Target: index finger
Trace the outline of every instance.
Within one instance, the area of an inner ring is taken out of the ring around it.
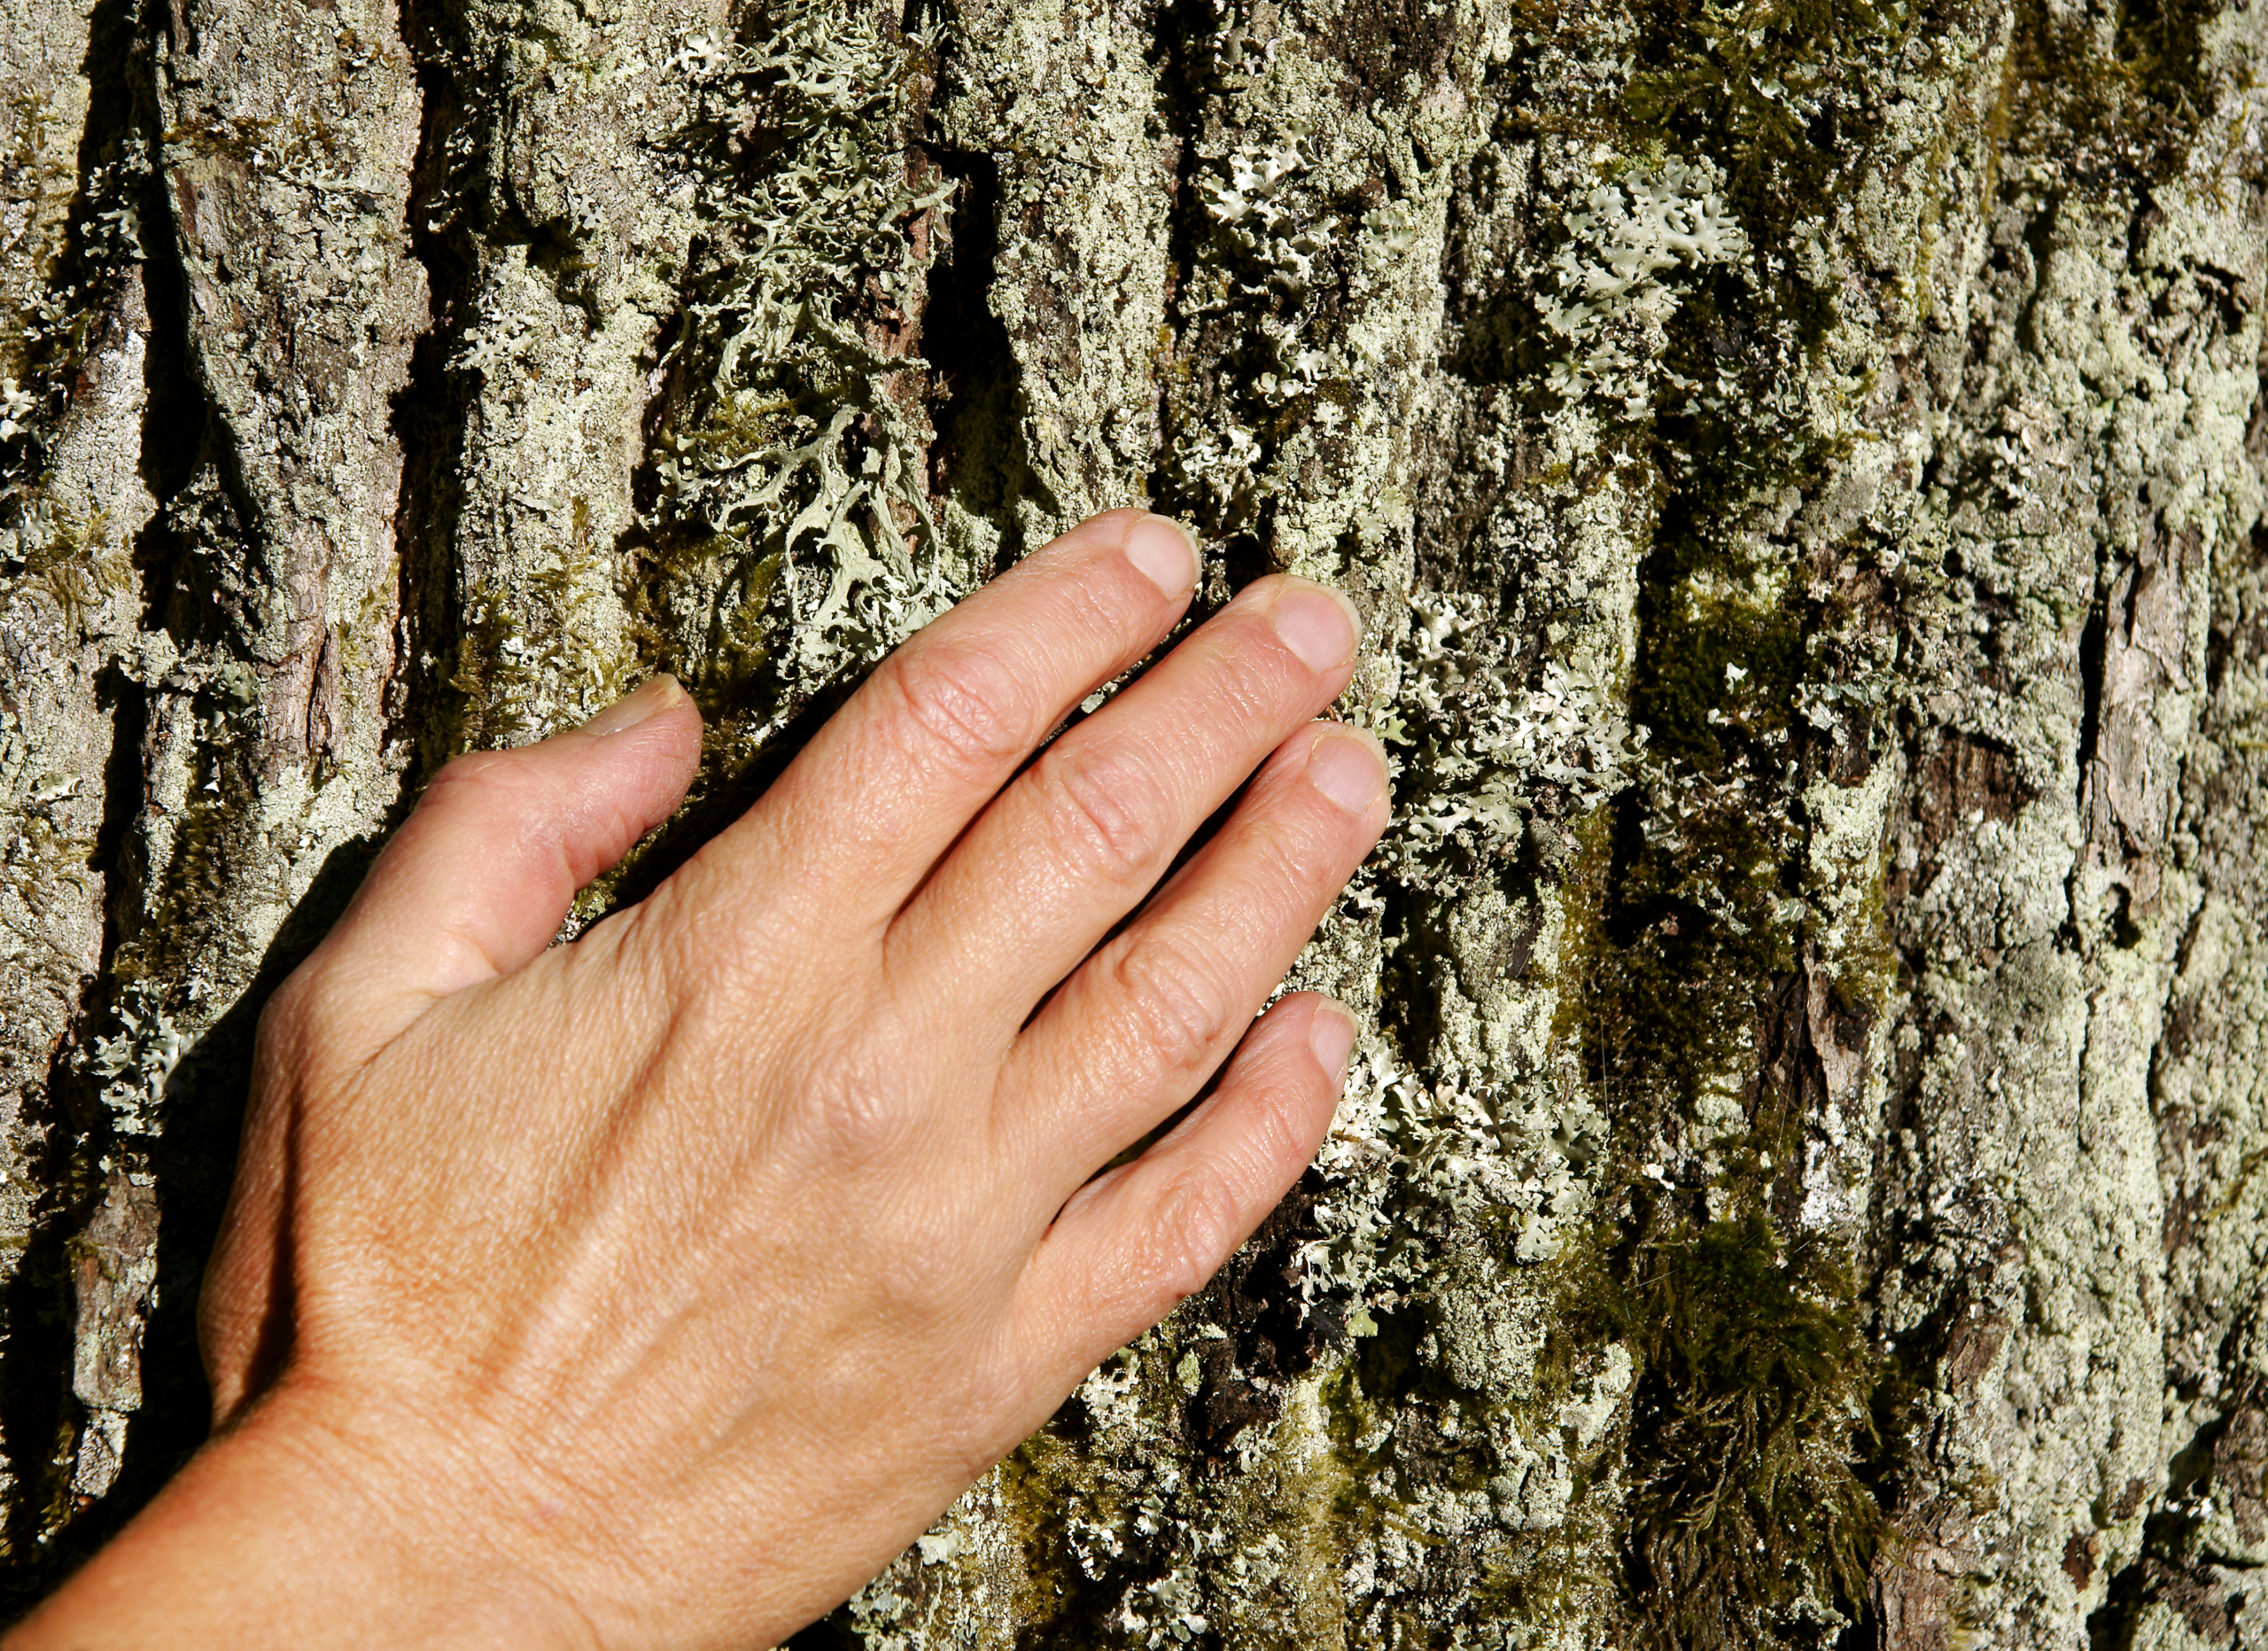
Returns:
[[[726,888],[750,888],[761,872],[788,866],[843,928],[882,928],[901,908],[954,840],[1081,698],[1136,664],[1164,638],[1190,600],[1198,571],[1194,539],[1171,519],[1128,509],[1089,518],[932,622],[890,655],[754,806],[700,853]]]

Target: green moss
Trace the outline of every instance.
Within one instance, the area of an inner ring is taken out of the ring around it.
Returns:
[[[1641,570],[1631,717],[1651,735],[1636,784],[1613,805],[1596,926],[1570,933],[1588,990],[1576,987],[1586,1058],[1616,1119],[1591,1273],[1574,1281],[1565,1311],[1588,1335],[1624,1338],[1641,1364],[1629,1425],[1621,1608],[1627,1644],[1682,1651],[1826,1643],[1855,1615],[1883,1515],[1862,1481],[1875,1367],[1861,1326],[1850,1232],[1806,1224],[1799,1180],[1819,1100],[1801,1054],[1804,983],[1831,951],[1837,988],[1867,1022],[1878,1012],[1890,961],[1879,940],[1880,864],[1814,867],[1801,797],[1831,752],[1801,712],[1819,683],[1843,681],[1851,662],[1829,640],[1864,616],[1836,608],[1819,547],[1798,548],[1788,528],[1790,503],[1827,488],[1854,449],[1817,385],[1855,398],[1865,384],[1837,378],[1835,284],[1814,280],[1798,249],[1826,230],[1866,153],[1871,116],[1837,89],[1875,82],[1930,19],[1920,7],[1767,3],[1669,6],[1649,15],[1616,148],[1706,155],[1720,167],[1750,253],[1692,286],[1666,323],[1659,409],[1639,438],[1659,468],[1652,547]],[[1845,878],[1865,884],[1852,921]]]
[[[446,682],[456,697],[447,714],[450,752],[515,744],[594,713],[625,689],[637,665],[627,646],[603,647],[592,641],[600,627],[583,619],[583,613],[611,592],[611,558],[593,536],[588,501],[579,495],[571,501],[569,533],[542,546],[520,571],[526,576],[513,588],[472,588],[464,593],[462,625],[449,655]]]
[[[2147,188],[2184,175],[2202,124],[2214,115],[2221,75],[2235,65],[2214,64],[2201,53],[2202,27],[2218,10],[2203,0],[2135,0],[2116,7],[2111,30],[2093,8],[2065,9],[2034,2],[2018,8],[2001,118],[2010,147],[2020,152],[2060,151],[2062,186],[2083,196],[2121,200],[2137,185]]]
[[[1093,1584],[1079,1570],[1066,1531],[1066,1513],[1093,1483],[1093,1463],[1052,1428],[1035,1434],[1005,1460],[1000,1468],[1001,1505],[1007,1516],[1007,1527],[1024,1556],[1024,1569],[1013,1609],[1013,1620],[1044,1636],[1060,1624],[1081,1622],[1099,1601]]]
[[[1866,1407],[1878,1373],[1862,1328],[1846,1235],[1804,1231],[1772,1219],[1802,1151],[1803,1115],[1755,1083],[1742,1130],[1716,1152],[1713,1174],[1700,1169],[1672,1186],[1654,1163],[1667,1137],[1694,1127],[1694,1108],[1713,1079],[1758,1062],[1755,1005],[1727,976],[1754,981],[1787,966],[1791,938],[1780,924],[1744,936],[1614,935],[1624,908],[1569,923],[1561,1014],[1565,1034],[1582,1038],[1619,1125],[1596,1225],[1562,1254],[1553,1330],[1538,1371],[1544,1391],[1564,1391],[1572,1364],[1610,1340],[1626,1344],[1640,1365],[1615,1499],[1588,1498],[1561,1550],[1577,1581],[1594,1552],[1582,1537],[1620,1549],[1620,1644],[1684,1651],[1834,1642],[1836,1608],[1853,1612],[1884,1520],[1860,1473],[1872,1435]],[[1605,890],[1610,848],[1599,822],[1568,888]],[[1733,831],[1731,847],[1772,864],[1770,837]],[[1627,863],[1615,892],[1620,905],[1631,897]]]
[[[31,218],[36,229],[28,248],[15,253],[0,284],[0,377],[21,382],[31,379],[34,362],[33,340],[28,335],[38,323],[35,311],[41,290],[52,277],[64,253],[66,209],[74,178],[62,160],[61,147],[43,141],[58,113],[53,97],[27,88],[12,100],[8,113],[16,136],[12,150],[0,164],[0,176],[7,177],[9,204]]]
[[[1635,697],[1662,707],[1655,767],[1617,821],[1611,904],[1588,1014],[1592,1065],[1615,1110],[1617,1188],[1604,1196],[1615,1224],[1605,1242],[1607,1322],[1643,1356],[1642,1398],[1631,1427],[1630,1608],[1643,1646],[1710,1647],[1775,1644],[1797,1624],[1777,1614],[1856,1602],[1855,1578],[1879,1514],[1853,1477],[1868,1369],[1844,1234],[1807,1234],[1794,1218],[1808,1119],[1803,1086],[1771,1071],[1775,1017],[1804,1013],[1771,995],[1798,990],[1824,923],[1800,894],[1802,836],[1775,758],[1792,700],[1793,619],[1783,610],[1725,615],[1702,604],[1651,628]],[[1724,665],[1750,659],[1755,714],[1727,718]],[[1849,982],[1878,1005],[1885,974]]]
[[[1738,1216],[1693,1229],[1674,1222],[1662,1239],[1643,1245],[1612,1320],[1644,1361],[1631,1425],[1649,1447],[1633,1465],[1628,1506],[1633,1604],[1651,1642],[1692,1651],[1716,1651],[1800,1636],[1792,1616],[1860,1597],[1882,1514],[1850,1465],[1874,1375],[1852,1302],[1854,1281],[1832,1241],[1783,1238],[1759,1209]],[[1831,1622],[1820,1611],[1811,1636],[1831,1644]]]

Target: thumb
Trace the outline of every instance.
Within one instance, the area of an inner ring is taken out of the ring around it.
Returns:
[[[622,858],[641,836],[665,820],[681,799],[697,766],[703,729],[699,713],[674,678],[662,674],[581,726],[517,750],[468,753],[447,764],[380,854],[340,922],[322,946],[324,973],[386,993],[437,998],[516,970],[542,953],[563,923],[577,892]]]

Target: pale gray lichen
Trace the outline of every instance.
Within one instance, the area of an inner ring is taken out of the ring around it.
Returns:
[[[1720,191],[1721,176],[1710,163],[1673,157],[1660,165],[1631,170],[1597,184],[1563,221],[1567,240],[1550,261],[1554,291],[1542,297],[1538,308],[1542,323],[1570,352],[1551,361],[1547,379],[1557,393],[1572,400],[1607,384],[1626,385],[1623,410],[1631,417],[1643,417],[1650,401],[1636,390],[1644,363],[1661,353],[1660,331],[1679,307],[1678,284],[1666,278],[1672,271],[1738,263],[1750,248]],[[1693,381],[1672,378],[1680,391],[1697,388]],[[1611,165],[1617,159],[1611,151],[1599,158]]]
[[[1472,828],[1472,852],[1501,853],[1518,845],[1526,817],[1542,806],[1549,820],[1578,820],[1615,795],[1644,744],[1645,729],[1628,725],[1619,659],[1602,659],[1594,648],[1579,646],[1542,664],[1540,681],[1522,693],[1510,681],[1509,639],[1480,596],[1442,593],[1415,596],[1395,705],[1377,714],[1373,726],[1393,744],[1409,750],[1400,771],[1411,780],[1398,793],[1395,836],[1388,850],[1416,875],[1425,853],[1463,828]]]
[[[111,1112],[113,1128],[123,1137],[154,1134],[169,1081],[186,1046],[183,1030],[168,1015],[160,993],[148,983],[137,983],[113,1005],[112,1013],[120,1029],[114,1035],[94,1037],[84,1056],[87,1068],[100,1082],[100,1100]]]

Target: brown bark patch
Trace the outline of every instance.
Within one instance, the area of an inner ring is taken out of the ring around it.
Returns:
[[[2258,1543],[2268,1531],[2268,1417],[2258,1408],[2248,1404],[2233,1412],[2213,1447],[2213,1481],[2223,1494],[2240,1534],[2248,1544]]]
[[[1924,766],[1917,790],[1919,811],[1932,847],[1963,827],[1982,821],[2008,822],[2036,793],[2023,782],[2012,748],[1988,736],[1948,731]]]

